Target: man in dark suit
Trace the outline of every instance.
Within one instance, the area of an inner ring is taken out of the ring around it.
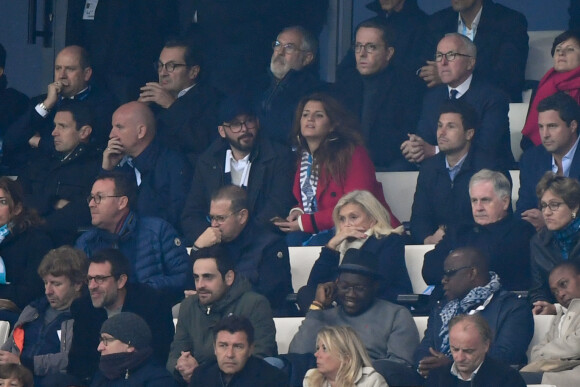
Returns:
[[[375,166],[388,171],[410,170],[415,168],[401,154],[399,147],[406,139],[409,128],[416,126],[422,86],[416,77],[410,78],[391,66],[392,59],[398,55],[393,46],[394,37],[391,31],[383,22],[372,19],[363,22],[357,27],[354,50],[357,66],[346,71],[336,85],[336,97],[360,119],[362,134]]]
[[[0,43],[0,124],[0,136],[2,136],[9,125],[13,122],[25,111],[28,104],[28,97],[22,93],[13,88],[7,88],[7,78],[4,70],[6,63],[6,51]]]
[[[469,38],[457,33],[452,33],[445,36],[438,44],[435,59],[439,76],[443,84],[433,88],[426,93],[423,102],[423,106],[416,133],[409,135],[409,140],[404,142],[401,148],[404,156],[411,162],[419,163],[437,153],[436,140],[437,119],[439,118],[439,108],[443,102],[449,99],[460,99],[472,105],[478,113],[481,124],[473,140],[474,147],[498,159],[506,169],[512,168],[515,162],[511,151],[508,112],[510,107],[507,95],[484,80],[474,75],[474,71],[476,67],[476,57],[479,58],[475,45]]]
[[[578,142],[578,126],[580,122],[580,108],[572,97],[563,92],[559,92],[541,101],[538,105],[538,122],[542,144],[525,152],[520,162],[520,183],[519,196],[516,208],[516,213],[539,229],[545,224],[538,206],[538,200],[536,194],[536,186],[545,172],[551,170],[558,175],[580,179],[580,156],[576,157]]]
[[[427,44],[431,51],[435,48],[437,42],[447,33],[456,32],[466,36],[476,44],[478,52],[478,66],[475,73],[478,77],[482,78],[505,91],[509,95],[511,102],[521,102],[528,51],[527,20],[523,14],[489,0],[451,0],[452,6],[434,14],[430,17],[427,36],[433,39]],[[421,71],[421,76],[431,87],[440,83],[435,70],[435,63],[428,61]]]

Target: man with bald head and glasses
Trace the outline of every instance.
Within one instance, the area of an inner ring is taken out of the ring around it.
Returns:
[[[494,339],[488,352],[489,356],[506,364],[519,365],[527,363],[526,352],[533,335],[534,326],[532,313],[526,300],[520,299],[513,293],[501,289],[501,278],[495,273],[489,270],[489,264],[484,254],[478,249],[471,247],[462,247],[451,252],[444,261],[442,284],[447,302],[432,309],[424,337],[414,354],[415,364],[420,375],[426,378],[434,368],[452,364],[453,361],[449,342],[449,323],[454,316],[461,314],[472,314],[479,313],[488,321],[494,334]]]

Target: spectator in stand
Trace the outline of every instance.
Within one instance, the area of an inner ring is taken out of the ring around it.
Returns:
[[[9,301],[10,308],[0,310],[0,320],[9,321],[13,327],[21,309],[37,298],[43,296],[43,281],[38,277],[37,269],[44,256],[53,246],[51,239],[45,232],[38,229],[43,222],[36,212],[24,205],[24,196],[21,185],[7,177],[0,177],[0,298]]]
[[[353,248],[367,252],[378,261],[378,273],[383,277],[379,283],[378,297],[387,301],[396,302],[398,295],[412,293],[412,287],[405,264],[404,253],[403,227],[399,226],[395,230],[391,225],[389,214],[377,199],[368,191],[356,190],[345,195],[340,199],[335,207],[332,215],[336,232],[335,236],[322,248],[320,256],[314,265],[308,280],[308,284],[299,291],[299,304],[304,312],[314,299],[316,288],[320,284],[336,280],[339,266],[342,261],[347,250]]]
[[[0,365],[0,383],[4,383],[3,386],[18,387],[33,387],[34,385],[33,377],[30,371],[25,367],[19,364],[7,364],[3,365]]]
[[[7,78],[5,73],[6,59],[6,51],[0,43],[0,126],[0,138],[2,138],[8,126],[18,118],[26,109],[29,100],[27,96],[20,92],[12,88],[7,88]]]
[[[311,245],[325,245],[334,234],[332,216],[332,212],[339,199],[345,194],[357,189],[368,190],[384,205],[391,217],[393,226],[397,227],[401,224],[392,214],[385,200],[381,184],[376,180],[375,169],[358,133],[356,120],[334,98],[322,93],[316,93],[302,99],[296,111],[293,130],[293,137],[296,143],[299,160],[294,182],[293,192],[298,206],[292,209],[286,220],[278,220],[273,223],[283,231],[288,233],[288,246]]]
[[[529,109],[525,124],[522,130],[522,140],[521,145],[523,149],[542,144],[540,131],[538,129],[538,104],[544,99],[558,92],[565,92],[573,98],[580,105],[580,31],[565,31],[554,39],[551,52],[554,61],[554,65],[541,79]]]

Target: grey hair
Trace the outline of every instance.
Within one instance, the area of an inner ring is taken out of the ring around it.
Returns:
[[[512,188],[510,183],[506,176],[502,173],[497,171],[493,171],[488,169],[483,169],[478,172],[471,177],[469,184],[469,190],[471,191],[472,187],[476,184],[489,181],[493,184],[494,192],[501,198],[507,197],[511,199],[511,194]]]
[[[456,32],[451,32],[453,33],[449,33],[445,34],[444,38],[447,37],[453,37],[451,36],[458,38],[462,43],[463,47],[465,50],[467,55],[469,55],[476,59],[477,55],[477,48],[473,41],[467,37],[461,34]]]
[[[298,25],[290,26],[283,29],[278,35],[278,36],[283,33],[289,31],[296,31],[300,33],[302,37],[302,43],[300,49],[310,52],[316,57],[318,49],[318,39],[308,30],[302,26]]]

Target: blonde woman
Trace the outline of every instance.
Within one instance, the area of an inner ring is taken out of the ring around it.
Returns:
[[[319,257],[313,267],[306,287],[302,288],[299,293],[298,304],[303,308],[308,308],[313,299],[318,284],[334,281],[337,276],[337,269],[346,251],[351,248],[361,249],[370,253],[378,260],[378,274],[381,278],[378,297],[395,303],[398,294],[407,294],[412,293],[412,287],[405,263],[404,254],[403,227],[392,228],[389,213],[381,203],[370,192],[362,190],[355,190],[343,196],[337,203],[333,211],[332,217],[335,225],[336,233],[322,249]]]
[[[303,387],[389,387],[384,378],[372,367],[370,359],[365,348],[357,334],[352,328],[345,326],[329,326],[321,329],[318,334],[315,355],[317,364],[317,368],[309,370],[306,374],[303,383]]]

